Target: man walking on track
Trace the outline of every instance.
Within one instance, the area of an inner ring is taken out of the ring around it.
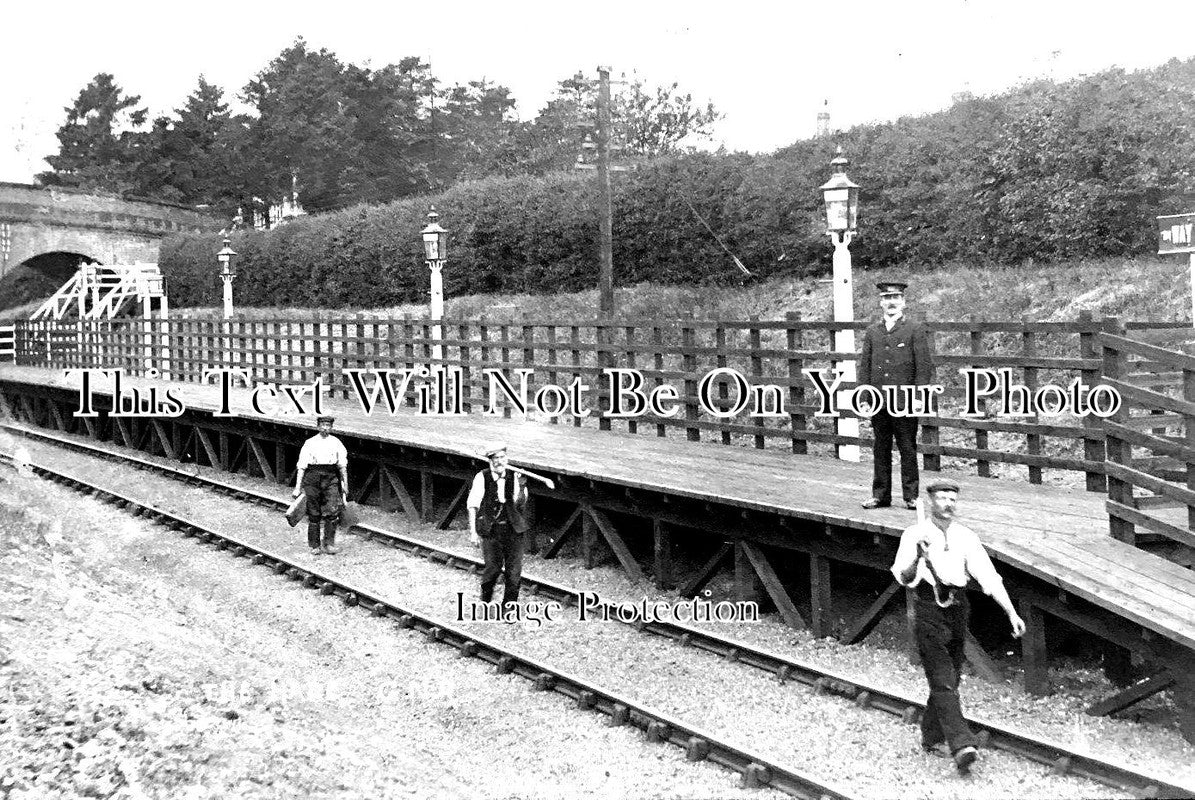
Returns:
[[[927,333],[920,324],[906,319],[904,315],[906,283],[894,281],[877,282],[883,318],[866,329],[858,364],[858,384],[871,385],[882,391],[885,386],[925,386],[931,383],[933,376],[932,357]],[[910,396],[909,407],[892,409],[883,403],[872,418],[874,440],[872,497],[863,502],[863,507],[870,509],[890,506],[892,486],[892,443],[894,438],[900,455],[902,496],[905,506],[913,510],[919,493],[919,480],[916,445],[918,423]]]
[[[481,576],[481,601],[488,602],[492,601],[493,590],[500,574],[505,575],[503,604],[517,602],[520,587],[524,547],[524,535],[529,527],[526,510],[528,495],[524,476],[507,468],[507,449],[504,444],[496,443],[486,448],[484,454],[490,462],[489,468],[476,473],[467,500],[471,543],[482,546],[484,566]]]
[[[915,589],[914,634],[930,690],[921,724],[921,746],[929,752],[946,743],[961,774],[967,774],[977,757],[976,740],[962,713],[958,691],[969,612],[966,585],[971,578],[1006,611],[1014,637],[1021,637],[1026,628],[980,540],[972,530],[954,521],[959,486],[953,480],[938,478],[927,487],[931,515],[903,531],[891,571],[901,585]]]
[[[337,553],[335,538],[337,522],[348,494],[347,451],[342,442],[331,433],[335,418],[321,415],[317,420],[318,433],[305,442],[300,451],[293,497],[306,494],[306,512],[308,520],[308,544],[313,555]],[[323,537],[321,542],[321,523],[323,528]]]

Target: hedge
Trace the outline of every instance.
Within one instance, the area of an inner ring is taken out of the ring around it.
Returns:
[[[741,280],[741,274],[697,214],[758,277],[826,271],[830,247],[822,227],[818,187],[828,176],[834,146],[841,144],[852,162],[849,175],[861,186],[860,233],[851,247],[857,266],[908,269],[954,261],[1002,264],[1144,254],[1154,249],[1154,216],[1195,209],[1195,58],[1132,74],[1116,69],[1060,85],[1042,80],[997,97],[962,99],[944,112],[854,128],[828,139],[804,140],[767,157],[725,153],[675,155],[640,164],[636,170],[613,174],[615,283],[717,283]],[[428,287],[419,234],[433,201],[450,236],[445,289],[450,294],[569,291],[595,286],[598,260],[596,194],[592,172],[534,177],[489,178],[457,185],[437,195],[304,217],[268,232],[236,232],[238,302],[254,306],[379,307],[422,300]],[[220,295],[215,259],[220,237],[183,235],[163,242],[160,261],[178,306],[217,305]]]

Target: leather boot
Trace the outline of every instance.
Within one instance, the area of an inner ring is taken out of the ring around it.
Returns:
[[[324,520],[323,524],[324,528],[323,541],[323,552],[330,555],[340,552],[335,546],[336,520]]]

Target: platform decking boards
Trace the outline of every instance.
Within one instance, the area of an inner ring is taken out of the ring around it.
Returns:
[[[900,507],[865,512],[858,504],[870,494],[871,467],[823,457],[791,454],[780,449],[758,449],[688,441],[680,434],[662,438],[650,434],[655,426],[641,426],[641,434],[598,431],[596,425],[547,424],[474,412],[462,417],[420,416],[405,408],[393,417],[383,410],[367,416],[355,400],[324,398],[323,411],[337,416],[337,431],[358,437],[450,453],[476,455],[484,442],[498,438],[509,444],[512,463],[539,471],[783,515],[809,522],[812,532],[828,524],[895,537],[916,519],[913,512]],[[951,472],[960,485],[960,521],[977,531],[997,561],[1015,567],[1195,649],[1195,573],[1110,537],[1103,493],[1009,479],[996,480]],[[67,378],[62,371],[30,367],[2,366],[0,380],[78,390],[79,378]],[[232,390],[232,411],[243,418],[295,426],[302,436],[315,429],[313,417],[257,415],[249,408],[249,390],[237,387]],[[216,412],[220,400],[217,386],[168,384],[189,410]],[[162,382],[124,377],[127,387],[163,386]],[[799,524],[783,532],[786,537],[806,536]],[[109,381],[100,381],[96,393],[111,394]]]

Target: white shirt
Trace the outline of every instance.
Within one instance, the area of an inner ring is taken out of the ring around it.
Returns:
[[[903,319],[903,314],[891,316],[884,315],[883,320],[884,324],[887,331],[892,331],[896,324]]]
[[[466,508],[479,509],[484,498],[486,474],[490,474],[496,481],[496,490],[499,503],[504,502],[506,474],[505,472],[500,476],[492,470],[483,470],[475,475],[466,503]],[[520,502],[526,491],[524,482],[516,480],[513,501]]]
[[[298,469],[306,469],[312,465],[347,467],[347,450],[341,441],[334,435],[328,435],[326,438],[318,434],[306,440],[301,449],[298,461]]]
[[[927,556],[942,582],[950,586],[962,587],[966,585],[969,577],[974,578],[987,595],[997,597],[1006,594],[1003,584],[978,536],[969,528],[957,522],[951,522],[945,532],[927,518],[903,531],[891,571],[899,583],[901,574],[916,561],[917,569],[911,582],[903,585],[914,587],[923,581],[932,586],[935,582],[924,560],[917,561],[917,542],[923,538],[929,541]]]

